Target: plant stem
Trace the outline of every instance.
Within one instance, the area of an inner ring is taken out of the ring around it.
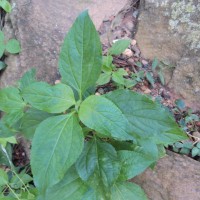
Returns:
[[[16,193],[14,191],[9,185],[10,184],[6,184],[9,189],[14,195],[18,200],[20,200]]]
[[[13,174],[14,172],[15,176],[17,176],[17,177],[20,181],[24,187],[26,191],[30,194],[29,190],[23,181],[17,174],[13,169]]]

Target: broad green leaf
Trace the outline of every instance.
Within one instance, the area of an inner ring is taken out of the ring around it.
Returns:
[[[0,59],[3,55],[5,50],[5,44],[4,43],[0,43]]]
[[[11,5],[10,4],[7,0],[1,0],[0,3],[0,7],[1,7],[8,13],[10,13],[12,9]]]
[[[191,114],[189,115],[186,117],[185,118],[186,125],[188,123],[191,123],[193,121],[199,121],[200,119],[198,115],[194,114]]]
[[[5,123],[3,120],[0,120],[0,138],[10,137],[13,136],[14,133],[13,132],[11,128],[6,124]]]
[[[123,114],[119,108],[111,101],[104,97],[100,96],[93,96],[95,95],[88,97],[85,101],[84,100],[80,106],[79,113],[80,120],[88,127],[108,137],[112,137],[121,140],[134,140],[134,139],[130,134],[129,136],[128,127],[128,121],[123,115]]]
[[[112,80],[117,83],[123,85],[125,84],[125,78],[122,76],[125,76],[129,74],[123,69],[121,68],[115,72],[113,72],[112,76]]]
[[[6,112],[16,111],[23,110],[26,104],[25,103],[19,93],[19,90],[16,88],[12,87],[8,87],[0,90],[0,110]]]
[[[124,78],[124,77],[116,72],[113,72],[112,76],[112,80],[116,83],[119,84],[124,85],[124,81],[125,83]]]
[[[4,149],[6,147],[7,143],[16,144],[17,144],[16,138],[13,136],[12,137],[0,138],[0,144],[3,145]]]
[[[133,151],[137,146],[137,145],[130,141],[122,141],[114,140],[110,140],[109,142],[117,151],[122,150],[126,150]]]
[[[27,139],[32,140],[33,137],[36,129],[39,124],[46,119],[51,116],[52,116],[52,114],[42,111],[32,108],[30,108],[24,115],[20,122],[20,129],[23,134]]]
[[[177,99],[175,102],[176,106],[181,110],[183,110],[185,107],[185,102],[181,99]]]
[[[153,62],[152,63],[152,70],[155,71],[156,67],[157,67],[159,62],[157,58],[154,58]]]
[[[122,151],[118,151],[118,156],[119,154],[120,161],[122,164],[122,168],[119,179],[123,181],[125,181],[134,177],[138,175],[144,171],[153,163],[157,160],[150,157],[149,156],[149,155],[142,152],[133,151],[121,150]]]
[[[116,41],[109,50],[108,53],[111,55],[118,55],[124,52],[127,47],[128,49],[129,44],[130,46],[131,41],[128,39],[122,39],[117,41]]]
[[[78,158],[82,151],[84,142],[83,141],[84,139],[82,130],[75,115],[73,113],[71,114],[50,117],[42,122],[37,128],[33,139],[31,153],[31,166],[35,184],[41,194],[44,194],[45,190],[49,187],[59,182],[64,176],[66,172]]]
[[[19,41],[18,41],[15,39],[10,39],[6,44],[6,50],[10,53],[15,54],[20,52],[21,50]]]
[[[8,182],[8,176],[6,172],[2,169],[0,167],[0,186],[3,186],[7,184]]]
[[[45,200],[56,200],[54,199],[63,200],[81,200],[87,190],[87,186],[86,185],[80,178],[74,169],[73,168],[69,170],[68,171],[61,182],[49,188],[46,193]]]
[[[102,52],[101,45],[98,33],[95,28],[95,27],[90,18],[87,11],[85,11],[79,15],[72,27],[65,38],[61,51],[59,59],[59,70],[62,77],[62,81],[66,83],[78,91],[80,97],[89,87],[94,86],[101,72],[102,60]]]
[[[193,148],[191,154],[192,152],[192,157],[194,157],[198,155],[200,151],[200,149],[196,147]]]
[[[4,147],[0,145],[0,165],[9,166],[10,166],[9,160],[12,160],[12,149],[11,144],[8,143],[4,149]]]
[[[98,159],[96,171],[97,175],[98,173],[98,178],[102,180],[103,184],[107,187],[112,185],[115,182],[119,175],[121,167],[121,165],[118,158],[117,153],[112,145],[97,140],[96,144]]]
[[[2,120],[3,120],[4,123],[7,124],[8,127],[12,127],[16,123],[22,118],[24,114],[23,110],[15,110],[17,111],[12,111],[4,115]]]
[[[29,175],[25,173],[25,171],[20,172],[22,173],[13,176],[9,182],[9,185],[14,189],[19,189],[23,187],[25,185],[32,181],[32,177]]]
[[[192,149],[193,147],[193,142],[189,141],[187,141],[183,143],[183,148]]]
[[[173,145],[177,148],[183,148],[183,143],[179,142],[177,142]]]
[[[63,112],[73,105],[75,105],[75,101],[74,96],[72,89],[68,86],[64,84],[58,84],[54,86],[52,86],[44,82],[37,82],[32,84],[28,87],[23,90],[22,93],[23,98],[35,108],[44,111],[51,113],[59,113]]]
[[[170,116],[168,112],[161,108],[159,104],[153,101],[144,95],[139,94],[128,90],[116,90],[105,95],[104,97],[108,99],[115,105],[116,105],[123,115],[128,121],[130,126],[130,131],[133,135],[137,135],[140,138],[151,138],[157,143],[165,144],[169,144],[186,139],[188,139],[186,135],[178,126],[174,119]],[[106,107],[109,108],[109,106]]]
[[[105,197],[105,193],[102,194],[102,193],[91,188],[86,192],[81,200],[103,200],[107,197]]]
[[[115,182],[119,175],[121,167],[119,160],[117,156],[117,153],[112,145],[100,141],[96,139],[93,139],[93,141],[87,143],[84,150],[81,155],[76,164],[76,168],[81,178],[86,181],[90,176],[90,183],[92,179],[92,183],[90,186],[95,188],[95,184],[97,187],[102,184],[106,187],[110,186]],[[93,181],[95,182],[93,185]]]
[[[144,139],[146,140],[140,139],[142,140],[138,140],[138,142],[141,148],[141,152],[140,150],[139,153],[142,153],[146,155],[147,156],[149,157],[147,158],[154,160],[154,161],[158,160],[159,156],[158,148],[156,144],[153,140],[149,139]]]
[[[153,87],[154,87],[155,81],[154,82],[154,78],[149,71],[148,73],[147,71],[146,76],[146,77],[148,81],[152,86]]]
[[[30,189],[29,191],[24,190],[26,191],[22,191],[21,189],[20,193],[21,191],[20,196],[20,200],[36,200],[36,195],[31,193]]]
[[[106,67],[110,68],[111,65],[113,60],[113,57],[108,55],[109,56],[103,56],[103,66],[107,66]]]
[[[126,88],[130,88],[136,85],[138,83],[134,80],[130,79],[124,79],[124,85]]]
[[[81,155],[77,161],[76,164],[76,168],[80,177],[85,181],[93,174],[97,164],[98,160],[96,141],[97,140],[92,140],[90,141],[85,143],[85,145]]]
[[[18,86],[20,90],[22,90],[30,85],[35,82],[36,82],[36,70],[37,69],[33,68],[31,69],[24,74],[22,78],[18,81]]]
[[[119,75],[123,76],[127,76],[128,74],[126,70],[122,68],[120,68],[116,71]]]
[[[12,197],[4,196],[3,194],[1,195],[0,193],[0,199],[3,200],[16,200],[16,198]],[[20,198],[20,200],[21,200],[21,199]]]
[[[97,81],[97,85],[103,85],[108,83],[109,82],[110,82],[111,77],[111,73],[102,73]]]
[[[147,198],[144,192],[141,188],[141,187],[133,183],[123,182],[119,183],[116,183],[113,187],[111,193],[111,200],[147,200]]]
[[[96,87],[91,87],[87,89],[83,95],[83,99],[87,98],[89,96],[94,94],[96,90]],[[78,95],[77,98],[75,99],[78,99]],[[74,92],[76,92],[75,89]]]
[[[4,62],[0,61],[0,70],[2,70],[6,68],[7,66]],[[0,55],[0,57],[1,57],[1,56]]]

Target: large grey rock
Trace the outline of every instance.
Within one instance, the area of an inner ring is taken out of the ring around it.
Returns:
[[[200,166],[199,162],[192,159],[186,156],[182,156],[171,152],[168,152],[169,155],[161,159],[158,163],[153,171],[149,169],[139,176],[133,179],[132,181],[142,186],[148,196],[149,200],[200,200]]]
[[[104,0],[103,2],[98,0],[77,0],[73,1],[67,0],[31,0],[33,1],[25,0],[10,0],[14,8],[10,16],[6,20],[6,24],[3,30],[11,37],[15,36],[21,42],[22,51],[19,56],[9,56],[6,60],[8,66],[7,68],[1,77],[0,83],[0,87],[4,87],[15,83],[23,74],[27,70],[32,67],[37,67],[38,77],[41,80],[46,80],[52,84],[57,77],[57,71],[58,55],[60,47],[65,35],[71,26],[75,19],[83,10],[88,9],[91,16],[92,17],[97,28],[99,27],[103,19],[117,13],[124,5],[126,1],[122,2],[121,0]]]
[[[200,110],[200,83],[199,79],[200,73],[200,57],[199,59],[200,51],[200,0],[195,0],[141,0],[141,9],[139,18],[138,29],[136,36],[137,41],[144,57],[151,59],[157,57],[161,60],[169,61],[176,67],[169,85],[178,96],[185,99],[189,106],[191,106],[195,109]]]

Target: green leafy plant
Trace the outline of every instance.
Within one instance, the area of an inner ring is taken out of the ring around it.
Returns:
[[[159,80],[162,85],[165,85],[165,79],[163,73],[164,68],[165,70],[165,66],[171,67],[170,65],[165,62],[161,61],[160,61],[156,58],[155,57],[152,63],[151,68],[153,72],[154,73],[148,72],[146,72],[146,78],[148,81],[152,86],[153,88],[155,83],[154,74],[156,74],[158,76]]]
[[[194,143],[190,141],[185,141],[183,142],[177,142],[174,144],[173,145],[173,151],[174,151],[181,154],[190,155],[193,157],[200,156],[200,142],[195,143],[194,141]]]
[[[0,0],[0,7],[5,11],[8,13],[10,13],[12,9],[12,8],[10,4],[7,0]]]
[[[182,127],[185,131],[186,130],[190,129],[190,131],[197,131],[197,128],[195,122],[196,122],[200,121],[200,119],[198,115],[193,113],[193,110],[186,107],[185,102],[181,99],[177,99],[175,102],[176,107],[173,110],[176,116],[177,114],[181,117],[178,118],[180,118],[179,123]],[[189,123],[191,126],[188,127]]]
[[[11,39],[6,42],[8,43],[5,43],[4,39],[5,41],[5,37],[4,34],[1,30],[0,32],[0,58],[2,57],[5,51],[10,52],[8,53],[14,54],[19,53],[21,49],[20,50],[20,45],[18,41],[15,39]],[[4,62],[0,61],[0,70],[4,69],[6,66],[6,64]]]
[[[0,185],[1,191],[0,198],[2,199],[15,200],[13,199],[24,200],[35,200],[36,198],[36,193],[35,189],[30,187],[29,182],[33,181],[32,180],[32,177],[25,172],[27,171],[24,170],[19,173],[12,171],[5,172],[4,170],[0,169]],[[4,195],[3,194],[3,193],[7,195],[6,196]]]
[[[134,86],[137,82],[134,80],[130,78],[128,78],[129,73],[128,75],[127,71],[122,68],[118,68],[112,63],[113,61],[113,57],[111,56],[115,56],[119,55],[125,51],[130,44],[131,41],[127,39],[123,39],[116,41],[113,45],[108,51],[108,55],[103,57],[102,73],[101,73],[99,78],[97,81],[97,85],[104,85],[108,83],[112,80],[118,87],[119,88],[129,88]]]
[[[116,199],[139,200],[147,199],[143,190],[137,185],[126,181],[141,173],[147,168],[151,166],[161,157],[165,154],[164,146],[187,138],[186,134],[182,131],[171,116],[155,102],[148,97],[125,89],[119,89],[100,96],[91,94],[91,89],[95,86],[103,68],[102,63],[102,50],[99,36],[86,10],[76,20],[67,35],[62,46],[59,61],[59,70],[62,77],[61,83],[53,86],[43,82],[39,82],[34,78],[35,74],[34,70],[27,72],[18,83],[18,87],[5,88],[0,91],[0,110],[5,113],[2,122],[11,132],[21,132],[32,141],[31,158],[31,167],[34,183],[38,193],[37,200],[53,200],[57,199],[68,200],[89,200],[99,199],[112,200]],[[119,53],[114,51],[112,46],[110,52],[114,54]]]

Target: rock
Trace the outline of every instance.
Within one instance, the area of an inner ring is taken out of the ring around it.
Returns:
[[[200,83],[199,79],[200,73],[200,61],[199,57],[200,53],[200,0],[183,0],[179,1],[169,0],[142,0],[140,6],[141,10],[140,13],[137,33],[135,38],[140,48],[143,57],[150,59],[156,57],[160,60],[166,61],[170,61],[175,68],[174,72],[171,77],[171,81],[169,83],[169,87],[181,98],[185,99],[187,105],[192,107],[195,110],[200,110]],[[169,76],[167,79],[170,80]]]
[[[169,155],[161,159],[156,166],[154,170],[148,169],[142,174],[132,180],[134,182],[142,186],[148,196],[149,200],[200,200],[200,167],[199,162],[192,159],[186,156],[179,155],[175,153],[168,152]]]
[[[148,65],[148,61],[144,60],[141,61],[143,65]]]
[[[137,42],[135,42],[137,41],[133,39],[131,42],[131,44],[132,46],[136,45]]]
[[[57,72],[58,62],[58,56],[64,37],[76,18],[83,10],[88,9],[91,16],[97,28],[99,27],[103,20],[103,19],[116,14],[123,7],[126,2],[122,2],[121,0],[106,0],[103,2],[96,0],[89,0],[91,1],[83,0],[74,1],[66,0],[48,0],[44,1],[38,0],[31,1],[23,0],[11,0],[11,3],[14,7],[10,15],[6,21],[4,29],[5,35],[15,36],[20,41],[22,50],[19,56],[10,56],[5,60],[8,66],[1,77],[0,83],[0,87],[4,87],[15,83],[26,71],[32,67],[37,68],[37,76],[39,80],[44,80],[53,84],[59,77]]]
[[[122,54],[124,57],[128,57],[129,58],[133,56],[134,55],[132,51],[130,49],[126,49]]]

